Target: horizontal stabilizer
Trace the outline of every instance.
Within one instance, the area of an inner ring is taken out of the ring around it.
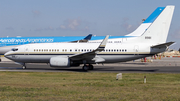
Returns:
[[[167,47],[174,43],[175,42],[166,42],[168,43],[158,44],[160,45],[151,46],[151,48],[158,48]]]

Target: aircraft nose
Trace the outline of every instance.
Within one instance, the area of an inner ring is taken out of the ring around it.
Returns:
[[[12,55],[9,54],[12,52],[7,52],[4,54],[4,58],[5,57],[9,59],[12,59]]]

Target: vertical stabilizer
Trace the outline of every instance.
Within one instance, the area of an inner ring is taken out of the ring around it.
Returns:
[[[141,36],[146,30],[155,20],[162,12],[163,11],[165,7],[158,7],[144,22],[134,31],[131,33],[125,36]]]
[[[174,10],[175,6],[167,6],[163,9],[161,10],[163,10],[161,14],[157,17],[151,25],[140,38],[140,40],[138,41],[145,42],[149,42],[158,44],[165,43],[166,41],[170,26]]]

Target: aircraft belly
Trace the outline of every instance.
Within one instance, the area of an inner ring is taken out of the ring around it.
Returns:
[[[150,56],[148,55],[143,55],[145,54],[141,55],[140,54],[138,55],[104,55],[100,56],[100,57],[105,59],[105,63],[111,63],[118,62],[122,62],[134,60],[145,57]]]
[[[17,55],[13,57],[15,58],[11,59],[16,62],[20,62],[29,63],[49,63],[50,57],[52,56],[47,56],[39,55],[41,56],[37,55]]]

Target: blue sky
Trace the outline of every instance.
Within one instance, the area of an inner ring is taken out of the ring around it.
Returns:
[[[173,17],[169,34],[167,41],[176,41],[175,45],[171,46],[172,49],[180,49],[180,20],[179,22],[180,14],[180,0],[0,0],[0,37],[4,37],[9,36],[9,37],[20,36],[85,36],[90,33],[94,35],[102,36],[109,35],[122,36],[127,34],[131,32],[137,28],[141,24],[141,20],[148,17],[157,7],[163,7],[167,5],[175,5],[175,11]]]

